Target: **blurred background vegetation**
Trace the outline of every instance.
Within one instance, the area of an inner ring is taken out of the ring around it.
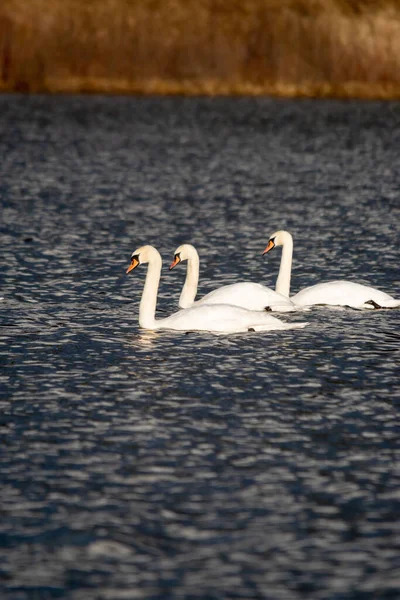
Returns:
[[[339,96],[343,97],[400,98],[400,0],[0,0],[0,90],[27,92],[79,92],[187,94],[270,94],[290,96]]]

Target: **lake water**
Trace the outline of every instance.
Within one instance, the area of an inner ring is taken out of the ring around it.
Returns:
[[[248,280],[275,286],[281,250],[261,256],[271,232],[285,227],[294,235],[293,292],[320,281],[342,278],[372,285],[400,297],[400,104],[256,99],[207,99],[99,97],[0,96],[0,174],[2,275],[0,296],[2,360],[0,418],[1,449],[0,596],[8,600],[71,600],[384,599],[398,599],[400,580],[399,310],[366,312],[317,308],[305,315],[283,314],[282,320],[309,320],[304,330],[224,336],[203,333],[149,332],[138,329],[138,307],[147,267],[142,266],[126,277],[131,251],[143,244],[154,244],[165,259],[158,304],[160,317],[175,311],[186,268],[167,269],[177,245],[188,241],[196,246],[201,257],[200,296],[225,283]]]

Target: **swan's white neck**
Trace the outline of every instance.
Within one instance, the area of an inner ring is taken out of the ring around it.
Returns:
[[[292,262],[293,248],[293,239],[290,233],[286,232],[282,232],[281,235],[282,254],[279,272],[275,288],[276,292],[288,297],[290,292],[290,286]]]
[[[145,283],[139,308],[139,326],[148,329],[156,329],[156,324],[155,313],[156,309],[157,295],[161,273],[162,261],[160,254],[154,248],[149,259],[149,263]]]
[[[185,283],[182,290],[179,301],[179,306],[184,309],[188,308],[193,305],[197,292],[198,283],[199,275],[199,257],[197,251],[192,252],[187,261],[187,272],[186,276]]]

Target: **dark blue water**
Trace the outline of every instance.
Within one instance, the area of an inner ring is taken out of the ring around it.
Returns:
[[[147,332],[138,329],[138,307],[146,270],[144,266],[125,276],[131,252],[143,243],[157,246],[165,262],[159,296],[159,317],[175,311],[184,276],[184,267],[167,272],[175,247],[184,242],[195,244],[201,256],[200,295],[224,283],[251,280],[274,286],[281,252],[260,256],[272,231],[285,228],[294,235],[293,292],[320,281],[341,278],[371,284],[399,298],[400,104],[239,99],[158,99],[0,96],[1,300],[0,596],[6,600],[233,599],[398,599],[400,570],[399,375],[399,310],[364,312],[318,308],[305,315],[311,325],[301,330],[216,337],[207,333]],[[299,315],[283,315],[283,320],[299,320]]]

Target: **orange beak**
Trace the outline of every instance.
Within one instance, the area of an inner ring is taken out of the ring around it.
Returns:
[[[275,247],[275,243],[271,240],[269,240],[269,241],[264,251],[263,250],[263,255],[267,253]]]
[[[180,257],[177,255],[175,255],[174,259],[169,268],[171,270],[181,261]]]
[[[127,270],[126,273],[127,274],[134,269],[139,265],[139,261],[135,258],[133,258],[130,265]]]

